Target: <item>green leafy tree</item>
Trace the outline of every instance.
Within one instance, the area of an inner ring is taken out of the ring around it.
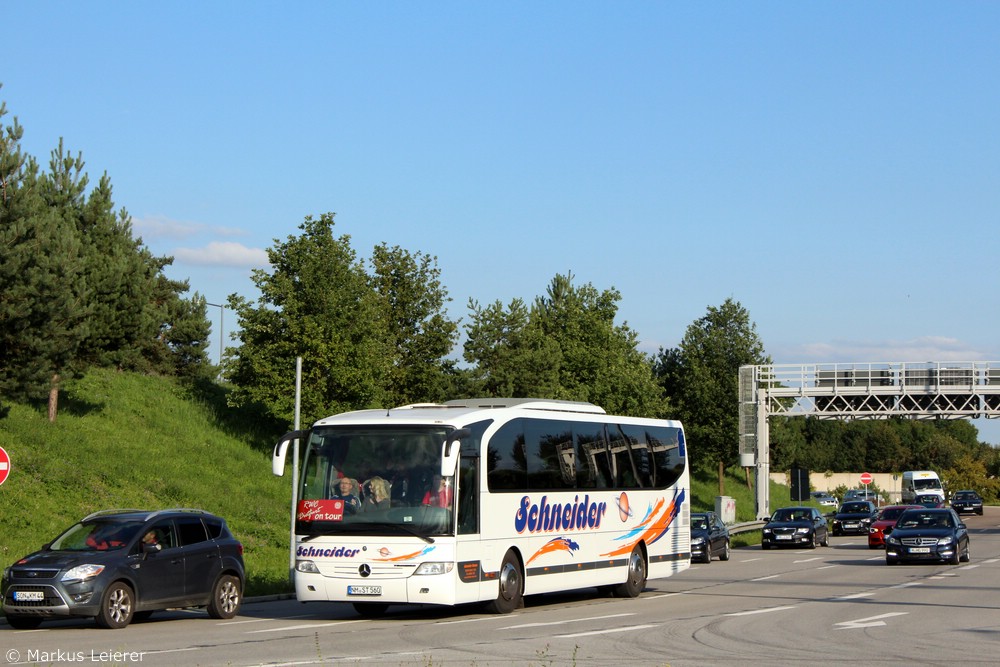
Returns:
[[[440,401],[448,398],[454,362],[447,359],[458,337],[458,324],[447,317],[445,307],[450,299],[440,281],[440,271],[436,265],[436,259],[418,252],[414,254],[397,246],[390,248],[384,243],[374,247],[371,263],[373,271],[371,279],[375,291],[381,299],[380,309],[384,314],[393,352],[393,362],[388,369],[386,393],[389,404],[395,405],[429,401]]]
[[[637,335],[625,324],[615,325],[620,294],[614,289],[600,292],[591,285],[574,286],[570,275],[555,275],[544,296],[538,297],[530,309],[518,298],[505,307],[498,301],[484,308],[470,300],[471,322],[467,327],[466,361],[476,364],[476,375],[482,389],[493,396],[534,397],[593,402],[616,414],[663,416],[668,408],[653,377],[650,362],[637,348]]]
[[[720,307],[709,307],[707,314],[690,325],[678,348],[661,349],[655,363],[655,372],[671,401],[677,405],[688,435],[691,456],[696,465],[707,466],[718,464],[720,493],[724,493],[723,472],[725,465],[734,463],[738,457],[738,374],[740,366],[770,364],[748,311],[730,297]]]
[[[226,359],[224,371],[235,387],[229,398],[234,405],[258,404],[275,417],[292,424],[294,413],[295,359],[302,356],[303,368],[301,414],[305,423],[336,412],[364,407],[384,406],[387,396],[386,387],[394,357],[381,297],[372,287],[368,276],[350,245],[350,236],[333,237],[334,214],[328,213],[315,220],[311,215],[300,225],[301,236],[291,236],[268,251],[271,271],[255,270],[251,276],[261,295],[255,304],[238,295],[229,295],[228,304],[240,323],[236,337],[241,344]]]
[[[493,397],[544,397],[555,398],[560,395],[559,374],[561,363],[561,351],[556,341],[545,338],[537,328],[529,328],[529,310],[521,299],[513,299],[507,308],[499,301],[483,306],[471,298],[468,305],[470,312],[470,322],[466,325],[467,339],[464,345],[464,359],[473,364],[471,393]]]

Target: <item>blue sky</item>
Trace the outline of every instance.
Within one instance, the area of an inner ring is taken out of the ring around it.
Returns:
[[[571,271],[578,282],[621,291],[620,318],[638,332],[645,352],[677,345],[690,323],[731,297],[746,307],[775,363],[999,360],[1000,352],[1000,4],[987,2],[687,3],[247,2],[73,2],[5,3],[0,97],[25,128],[24,148],[44,163],[59,140],[83,155],[92,180],[108,172],[117,203],[131,213],[136,231],[153,252],[176,257],[169,273],[217,304],[233,292],[256,297],[248,271],[266,265],[265,249],[294,234],[305,216],[336,211],[338,227],[362,258],[380,241],[437,256],[455,317],[466,316],[469,297],[487,303],[541,295],[554,275]],[[977,423],[985,440],[1000,442],[1000,422]]]

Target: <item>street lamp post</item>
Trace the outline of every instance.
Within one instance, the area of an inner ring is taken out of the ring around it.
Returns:
[[[220,347],[219,358],[220,376],[221,372],[223,358],[224,322],[224,305],[212,303],[206,301],[206,305],[220,308]]]

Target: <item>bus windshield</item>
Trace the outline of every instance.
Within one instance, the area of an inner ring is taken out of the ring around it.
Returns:
[[[454,479],[441,476],[442,446],[452,428],[444,426],[359,426],[318,426],[311,431],[305,448],[296,520],[296,532],[301,535],[358,534],[405,534],[423,536],[453,534]]]

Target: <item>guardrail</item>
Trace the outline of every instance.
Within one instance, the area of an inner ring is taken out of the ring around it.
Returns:
[[[753,521],[734,524],[728,527],[730,535],[738,534],[760,530],[766,523],[766,521],[758,520],[757,521]]]

